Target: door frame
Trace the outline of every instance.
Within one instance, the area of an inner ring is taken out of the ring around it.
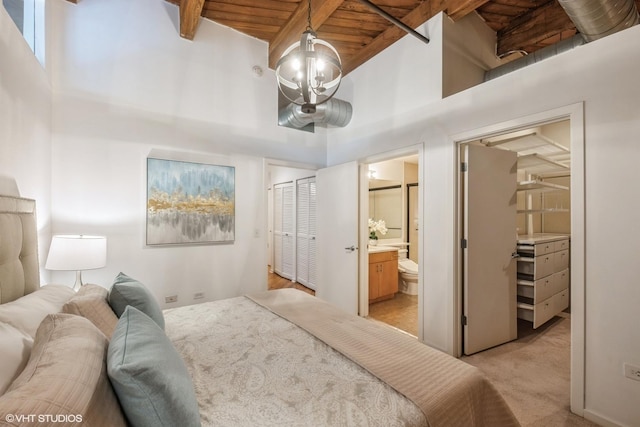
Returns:
[[[274,253],[274,249],[273,221],[273,210],[274,208],[272,199],[274,195],[270,175],[271,167],[278,167],[302,170],[316,171],[324,166],[319,165],[268,158],[263,158],[263,175],[262,186],[264,193],[264,206],[267,206],[267,210],[262,228],[266,238],[267,261],[271,263],[271,269],[273,270],[273,264],[275,260]],[[253,234],[257,239],[260,235],[260,229],[256,229]],[[269,281],[265,281],[264,289],[267,290]],[[294,201],[295,199],[295,179],[293,179],[294,185]],[[296,249],[296,243],[294,238],[294,254]],[[294,263],[294,280],[296,267]]]
[[[571,302],[571,353],[570,398],[571,412],[584,417],[585,357],[585,320],[586,316],[585,291],[585,259],[586,255],[585,202],[584,103],[580,102],[539,113],[452,135],[451,141],[456,151],[454,168],[456,187],[455,228],[454,245],[456,249],[455,260],[455,275],[454,300],[455,306],[453,311],[454,351],[457,357],[462,356],[462,342],[463,330],[461,322],[463,289],[462,276],[462,249],[459,241],[463,237],[462,222],[462,184],[460,174],[460,145],[476,140],[511,132],[526,128],[567,120],[570,126],[571,178],[571,278],[570,286]]]
[[[359,188],[360,199],[359,206],[360,217],[359,222],[360,236],[358,245],[362,248],[366,248],[368,244],[369,187],[368,178],[368,168],[369,164],[381,162],[411,155],[418,154],[418,218],[420,230],[423,229],[424,219],[424,212],[423,208],[425,187],[424,182],[424,144],[420,143],[401,148],[360,159],[359,163],[360,167],[359,174],[360,181]],[[369,312],[368,289],[369,280],[368,261],[368,251],[360,251],[359,268],[359,315],[366,318]],[[424,293],[423,285],[424,281],[424,268],[419,268],[418,279],[418,340],[424,342],[424,303],[423,299]],[[423,246],[424,239],[421,231],[418,234],[418,249],[419,259],[421,262],[424,253]]]

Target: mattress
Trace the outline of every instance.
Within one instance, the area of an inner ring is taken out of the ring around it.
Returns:
[[[519,425],[498,393],[475,368],[418,342],[413,338],[380,324],[348,314],[316,298],[299,291],[289,289],[165,310],[166,333],[182,356],[193,379],[203,425],[240,426],[252,425],[269,426],[349,425],[364,426]]]

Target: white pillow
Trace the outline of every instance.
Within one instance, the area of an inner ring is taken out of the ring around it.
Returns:
[[[22,372],[30,356],[31,349],[33,344],[33,339],[6,323],[0,322],[0,350],[0,395],[2,395],[11,384],[16,377]]]
[[[37,290],[14,301],[0,305],[0,322],[5,322],[29,336],[33,339],[40,324],[45,317],[49,314],[61,312],[64,305],[75,293],[71,287],[60,285],[49,285],[41,287]]]

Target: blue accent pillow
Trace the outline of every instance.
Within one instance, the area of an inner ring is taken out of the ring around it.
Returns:
[[[131,305],[144,313],[152,319],[164,330],[165,324],[163,314],[157,302],[151,293],[143,284],[121,272],[115,279],[110,291],[108,300],[111,307],[119,318],[125,310],[127,306]]]
[[[138,427],[175,426],[200,426],[200,415],[192,381],[183,360],[169,339],[153,320],[134,307],[128,306],[120,318],[110,341],[107,356],[107,372],[122,408],[130,425]]]

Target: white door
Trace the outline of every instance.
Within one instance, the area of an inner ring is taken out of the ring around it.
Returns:
[[[467,248],[463,251],[464,261],[464,296],[463,301],[464,321],[464,354],[472,354],[517,338],[516,260],[513,255],[517,250],[516,221],[517,154],[509,151],[467,144],[463,149],[467,172],[463,172],[465,214],[464,219],[464,236]]]
[[[316,295],[321,298],[353,314],[357,314],[358,310],[358,189],[359,178],[357,162],[348,163],[318,170],[316,176],[317,228],[316,233],[317,255],[317,284]]]
[[[409,258],[413,261],[417,263],[419,262],[418,258],[419,224],[419,189],[418,185],[411,185],[408,190],[409,200],[409,207],[408,209],[409,213],[407,226],[409,230],[409,238],[408,240],[410,244],[408,250]]]
[[[297,190],[296,202],[297,206],[296,213],[297,217],[296,226],[296,246],[297,250],[296,257],[296,281],[312,289],[316,289],[315,277],[316,263],[315,261],[316,255],[315,241],[316,237],[316,198],[315,177],[296,180]]]
[[[293,182],[274,185],[274,271],[281,276],[290,279],[294,279],[294,212],[295,208],[294,203],[294,191]]]

